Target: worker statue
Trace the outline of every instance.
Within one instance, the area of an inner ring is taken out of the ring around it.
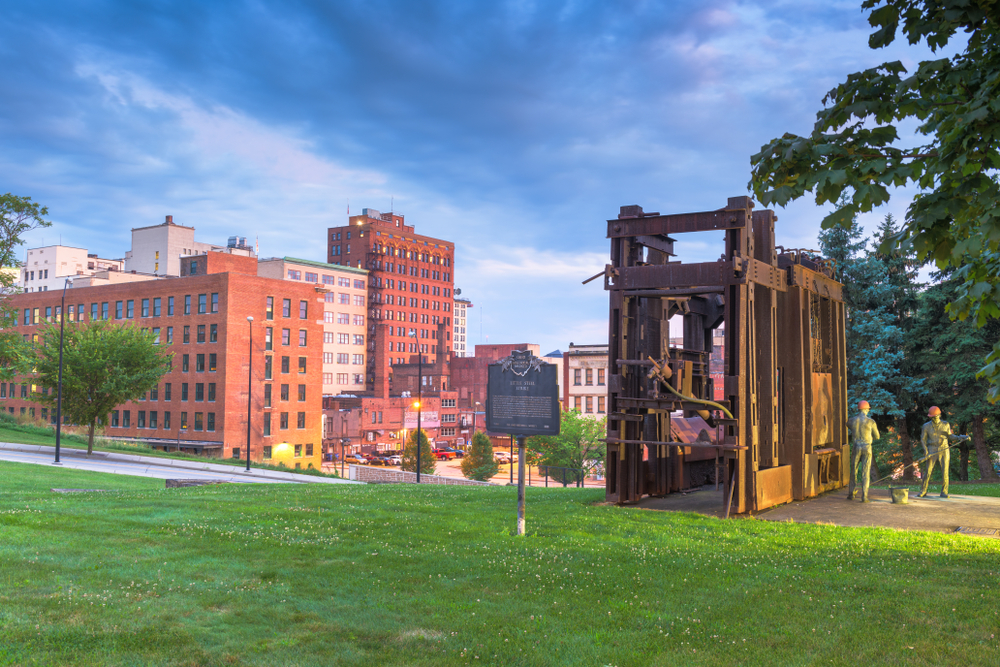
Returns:
[[[950,451],[951,443],[970,439],[968,435],[953,435],[950,423],[941,420],[941,411],[939,407],[933,405],[927,413],[931,420],[922,425],[921,443],[924,451],[924,457],[927,461],[927,467],[919,497],[926,497],[930,479],[935,463],[940,463],[943,477],[941,497],[945,498],[949,497],[949,483]]]
[[[874,420],[868,417],[870,407],[867,401],[862,400],[858,404],[859,413],[848,420],[848,430],[851,439],[852,459],[848,496],[848,500],[854,499],[858,465],[860,459],[861,465],[861,502],[869,502],[870,473],[872,458],[872,442],[880,438],[880,435]]]

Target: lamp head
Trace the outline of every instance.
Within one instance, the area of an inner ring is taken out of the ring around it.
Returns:
[[[420,403],[421,402],[418,401],[414,402],[413,407],[417,408],[419,409],[420,407]]]
[[[252,316],[247,316],[247,318],[246,318],[248,322],[252,323],[254,320]]]

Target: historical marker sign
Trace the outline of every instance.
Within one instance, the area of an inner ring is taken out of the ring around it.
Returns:
[[[488,395],[486,409],[486,423],[489,431],[521,436],[534,435],[558,435],[560,426],[560,409],[556,366],[542,362],[529,351],[514,351],[511,355],[488,367]]]

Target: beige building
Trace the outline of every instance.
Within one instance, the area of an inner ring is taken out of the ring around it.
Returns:
[[[103,272],[121,272],[123,268],[123,259],[103,259],[94,254],[89,254],[86,249],[60,245],[54,245],[35,248],[27,250],[24,264],[20,269],[17,284],[26,292],[36,292],[62,289],[67,277],[75,279],[79,276],[89,276]]]
[[[288,257],[263,259],[258,262],[258,276],[316,285],[316,291],[324,292],[323,333],[323,360],[322,379],[324,396],[361,392],[365,390],[365,373],[369,342],[366,338],[368,283],[368,272],[362,269]],[[291,332],[283,330],[273,332],[274,345],[280,345]]]
[[[230,237],[227,247],[194,241],[195,228],[176,224],[170,214],[162,224],[132,229],[132,248],[126,253],[124,261],[124,271],[131,272],[153,274],[161,276],[181,276],[181,257],[200,255],[212,251],[222,250],[235,254],[250,256],[255,254],[252,248],[247,246],[245,237]]]
[[[466,357],[468,349],[466,342],[466,332],[467,310],[473,307],[471,300],[460,298],[455,298],[453,309],[453,344],[452,348],[454,357]]]
[[[606,417],[607,410],[608,345],[576,345],[570,342],[568,350],[563,355],[563,405],[565,410],[577,410],[583,415],[597,418]]]

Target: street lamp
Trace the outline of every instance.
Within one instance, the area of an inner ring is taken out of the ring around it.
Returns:
[[[469,443],[470,444],[476,433],[476,421],[477,417],[478,409],[481,404],[480,402],[476,401],[474,405],[473,422],[472,430],[472,434],[470,438]]]
[[[72,280],[66,277],[62,297],[60,315],[60,331],[59,364],[57,390],[56,419],[56,437],[54,465],[61,465],[60,458],[61,428],[62,421],[61,414],[61,405],[63,362],[64,335],[65,313],[65,301],[66,289]]]
[[[416,443],[416,483],[420,484],[421,468],[421,426],[422,382],[422,352],[420,349],[419,339],[416,345],[418,356],[418,399],[416,403],[417,411],[417,429],[415,441]],[[414,328],[410,336],[417,340],[417,332]]]
[[[250,456],[251,434],[251,413],[252,381],[252,353],[253,349],[252,342],[252,330],[253,316],[247,316],[249,331],[249,359],[248,382],[248,396],[247,419],[247,444],[246,467],[246,472],[250,472]]]

